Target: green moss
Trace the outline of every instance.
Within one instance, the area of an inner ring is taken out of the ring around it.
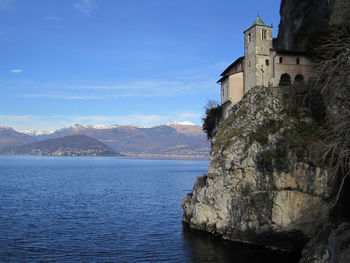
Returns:
[[[325,136],[323,127],[314,122],[310,123],[297,122],[296,124],[284,129],[282,135],[275,145],[260,154],[258,158],[258,167],[263,171],[271,173],[273,170],[282,171],[287,171],[289,168],[289,164],[287,156],[289,152],[293,151],[299,156],[306,156],[307,152],[307,148],[309,144],[320,142]],[[281,123],[276,126],[274,125],[270,125],[271,131],[278,131]]]
[[[297,124],[291,127],[284,130],[283,135],[289,143],[291,148],[302,147],[308,145],[313,142],[317,142],[322,140],[325,136],[325,131],[323,127],[317,123],[316,122],[308,123],[298,122]]]
[[[250,132],[248,136],[249,138],[249,143],[253,143],[255,141],[259,142],[261,144],[268,144],[268,135],[270,134],[274,134],[276,133],[282,128],[283,124],[281,121],[271,120],[269,120],[265,122],[261,125],[254,131]]]
[[[213,146],[213,150],[218,150],[223,145],[222,150],[226,150],[232,143],[232,138],[237,137],[240,139],[243,139],[243,129],[239,128],[235,128],[237,129],[230,127],[232,128],[226,128],[225,131],[224,135],[223,132],[217,134],[215,143]]]
[[[247,106],[243,106],[237,111],[236,115],[237,117],[241,117],[247,114],[249,109]]]

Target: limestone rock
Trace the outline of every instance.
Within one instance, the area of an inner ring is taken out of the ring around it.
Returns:
[[[218,132],[213,139],[210,165],[208,169],[208,176],[204,178],[198,178],[191,193],[186,196],[182,205],[184,210],[183,221],[188,223],[192,228],[211,232],[229,240],[251,243],[291,250],[300,245],[315,231],[320,223],[326,221],[328,214],[329,200],[334,194],[332,178],[329,178],[327,170],[313,163],[313,150],[318,139],[319,133],[317,124],[310,118],[305,118],[306,113],[302,111],[295,115],[288,113],[283,105],[283,88],[274,88],[256,87],[246,94],[240,103],[234,107],[230,116],[222,123]]]

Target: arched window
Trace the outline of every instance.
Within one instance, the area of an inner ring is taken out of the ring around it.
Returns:
[[[291,83],[291,77],[288,73],[284,73],[283,75],[282,73],[280,80],[279,85],[282,86],[290,85]]]
[[[299,83],[304,82],[304,76],[301,74],[297,74],[295,77],[295,82]]]
[[[267,31],[268,30],[264,29],[262,31],[262,39],[266,39],[267,37]]]

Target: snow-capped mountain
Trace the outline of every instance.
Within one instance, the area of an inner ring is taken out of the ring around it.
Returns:
[[[176,125],[192,126],[196,126],[197,125],[189,121],[177,122],[179,121],[172,121],[174,122],[170,122],[163,124],[167,126]]]
[[[195,125],[190,122],[172,122],[148,128],[125,125],[102,125],[78,124],[60,129],[53,132],[52,131],[32,130],[26,131],[26,134],[16,132],[12,129],[0,129],[4,131],[0,140],[0,148],[6,146],[18,146],[35,141],[39,142],[44,140],[60,138],[67,136],[78,135],[84,135],[95,139],[105,144],[114,150],[128,156],[132,156],[166,158],[208,158],[210,150],[210,145],[200,125]]]
[[[8,127],[2,123],[0,121],[0,128],[10,128]]]
[[[33,129],[29,129],[31,130],[26,130],[22,132],[22,133],[32,136],[46,135],[54,133],[55,131],[39,130]]]

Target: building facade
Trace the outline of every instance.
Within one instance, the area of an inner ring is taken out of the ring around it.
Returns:
[[[274,40],[272,34],[272,26],[267,26],[258,15],[252,26],[244,31],[244,56],[239,58],[230,65],[221,75],[221,79],[217,82],[221,84],[221,103],[223,107],[223,118],[229,116],[231,108],[240,101],[244,94],[252,88],[256,86],[263,86],[270,87],[280,85],[286,85],[304,81],[310,76],[312,65],[311,60],[305,53],[282,50],[278,50],[274,48]]]

